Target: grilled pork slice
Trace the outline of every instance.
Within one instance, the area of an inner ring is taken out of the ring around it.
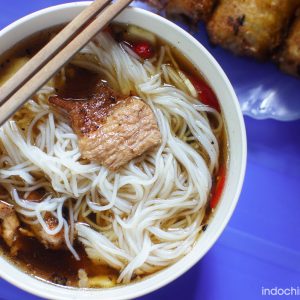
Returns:
[[[298,11],[298,15],[296,19],[294,21],[292,25],[288,34],[288,36],[284,43],[283,47],[279,55],[278,60],[280,68],[285,72],[286,72],[292,75],[299,76],[300,78],[300,11]]]
[[[3,238],[7,245],[10,247],[13,245],[17,238],[17,232],[20,225],[20,223],[16,214],[13,206],[3,201],[0,201],[0,221],[1,219],[0,228],[0,234]]]
[[[64,249],[66,248],[64,234],[64,229],[61,230],[61,231],[54,235],[50,235],[44,231],[43,227],[39,224],[31,224],[30,228],[36,238],[47,248],[55,250]],[[54,230],[58,225],[58,221],[56,217],[54,217],[51,213],[47,212],[44,217],[44,220],[50,230]]]
[[[182,16],[186,17],[194,23],[196,23],[201,20],[206,21],[207,21],[211,14],[216,1],[217,0],[169,0],[167,5],[166,8],[166,12],[168,16],[173,17]]]
[[[112,171],[116,171],[131,160],[157,145],[161,143],[161,137],[154,114],[149,106],[141,100],[135,97],[130,97],[124,98],[116,93],[104,83],[100,81],[96,85],[94,91],[85,100],[68,99],[56,96],[49,99],[51,105],[61,109],[68,113],[71,123],[73,129],[78,136],[78,140],[79,148],[83,158],[92,161],[98,162]]]
[[[0,200],[0,219],[3,220],[8,216],[12,214],[13,212],[14,214],[14,209],[13,205],[10,204],[6,202]]]
[[[38,223],[29,225],[30,231],[23,230],[21,231],[23,235],[32,236],[32,235],[36,238],[47,248],[55,250],[63,249],[67,246],[65,244],[64,233],[64,229],[63,229],[55,235],[51,235],[44,231],[43,227]],[[50,213],[46,212],[43,218],[45,222],[50,230],[54,230],[58,226],[58,222],[57,218]],[[27,201],[36,202],[41,202],[44,196],[44,192],[40,190],[30,192],[26,199]]]
[[[160,10],[164,8],[165,8],[165,7],[168,2],[168,0],[141,0],[152,6]]]
[[[300,0],[291,0],[287,1],[277,0],[220,0],[219,4],[215,10],[211,18],[208,23],[207,29],[211,42],[222,46],[230,50],[236,54],[250,56],[262,59],[268,58],[274,49],[275,49],[281,44],[285,30],[294,14],[296,7],[300,4]]]

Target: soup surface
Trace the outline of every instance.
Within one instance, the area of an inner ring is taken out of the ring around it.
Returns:
[[[0,131],[0,252],[27,273],[55,284],[79,287],[109,287],[139,279],[168,266],[187,254],[202,232],[206,230],[211,216],[218,203],[225,180],[227,160],[227,142],[225,128],[218,100],[197,69],[175,48],[149,32],[135,26],[114,24],[100,34],[31,99]],[[2,55],[0,71],[0,84],[2,84],[52,38],[59,31],[58,27],[35,34]],[[133,134],[129,116],[133,118],[136,106],[140,107],[133,125],[138,132]],[[155,124],[150,129],[146,125],[154,120]],[[132,144],[132,135],[138,142]],[[140,118],[141,111],[145,112],[145,116]],[[119,143],[120,130],[123,138]],[[117,149],[112,153],[109,148]],[[112,146],[104,148],[107,143]]]

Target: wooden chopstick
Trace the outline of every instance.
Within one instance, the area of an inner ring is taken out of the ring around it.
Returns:
[[[104,6],[110,1],[100,0],[96,0],[82,13],[76,19],[75,25],[72,21],[62,32],[57,35],[55,41],[46,45],[42,50],[45,55],[46,59],[39,53],[23,67],[6,83],[0,89],[0,127],[5,122],[38,90],[79,51],[99,32],[126,7],[133,1],[131,0],[118,0],[110,5]],[[30,67],[32,61],[35,63],[33,73]],[[99,13],[99,9],[103,10]],[[53,44],[56,46],[54,50]],[[72,37],[70,39],[69,33]],[[95,18],[98,13],[99,15]],[[86,27],[82,29],[85,25]]]
[[[57,35],[43,48],[25,65],[11,78],[0,89],[0,106],[7,99],[11,96],[31,77],[39,70],[55,55],[70,42],[81,29],[93,18],[97,16],[104,7],[111,1],[109,0],[96,0],[89,6],[84,10],[75,18]]]

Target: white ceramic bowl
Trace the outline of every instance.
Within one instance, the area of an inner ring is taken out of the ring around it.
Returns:
[[[198,262],[213,245],[226,226],[236,206],[243,182],[246,162],[246,137],[244,123],[239,104],[231,84],[221,68],[215,60],[202,45],[182,29],[163,18],[147,11],[135,8],[128,8],[117,18],[118,22],[134,24],[153,32],[178,48],[202,73],[213,88],[220,102],[225,117],[229,140],[229,165],[226,185],[219,206],[206,231],[201,236],[191,252],[175,264],[139,282],[110,289],[81,289],[56,286],[40,280],[26,274],[8,261],[0,257],[0,276],[20,288],[44,298],[59,299],[76,299],[80,300],[105,299],[125,299],[134,298],[158,289],[174,280],[185,272]],[[38,31],[60,24],[68,22],[90,3],[88,2],[77,2],[51,7],[29,15],[15,22],[0,32],[0,53],[4,52],[23,39]]]

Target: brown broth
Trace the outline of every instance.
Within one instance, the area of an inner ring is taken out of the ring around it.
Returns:
[[[9,249],[0,236],[0,253],[7,257],[9,260],[29,274],[55,284],[73,286],[78,286],[78,269],[84,269],[90,277],[104,275],[110,276],[114,278],[118,276],[118,272],[110,267],[103,265],[95,265],[88,257],[80,243],[75,243],[74,247],[82,260],[77,261],[68,250],[55,250],[46,249],[37,239],[30,237],[26,237],[19,235],[17,242],[19,250],[16,256],[12,256]],[[61,26],[49,29],[37,33],[24,40],[5,53],[0,56],[0,79],[8,69],[13,58],[26,57],[30,58],[50,40],[59,30]],[[58,94],[67,95],[78,98],[86,96],[82,94],[82,84],[89,84],[91,89],[95,81],[92,73],[75,68],[76,76],[89,78],[83,82],[76,77],[63,87],[59,87],[56,91]],[[184,57],[176,47],[171,47],[173,53],[183,71],[197,76],[203,79],[196,68]],[[220,140],[220,165],[227,165],[228,150],[226,130],[225,129]],[[203,223],[203,231],[205,231],[210,219],[212,215],[212,211],[207,204],[207,211]],[[158,40],[157,50],[160,45],[167,44],[162,40]]]
[[[96,265],[88,258],[82,245],[77,242],[74,246],[80,257],[80,261],[77,261],[68,250],[56,250],[46,249],[37,239],[20,235],[18,236],[17,245],[20,249],[16,256],[11,256],[8,248],[4,241],[0,237],[0,247],[3,251],[4,255],[8,257],[14,264],[23,269],[30,275],[46,280],[55,284],[71,286],[78,286],[78,269],[84,269],[90,278],[91,277],[105,275],[116,278],[119,274],[115,270],[105,265]]]
[[[27,57],[31,57],[35,55],[38,51],[46,45],[54,35],[58,33],[62,26],[56,26],[46,30],[40,31],[26,38],[22,41],[13,46],[12,48],[5,52],[1,54],[0,59],[0,79],[10,65],[13,57],[14,58]]]

